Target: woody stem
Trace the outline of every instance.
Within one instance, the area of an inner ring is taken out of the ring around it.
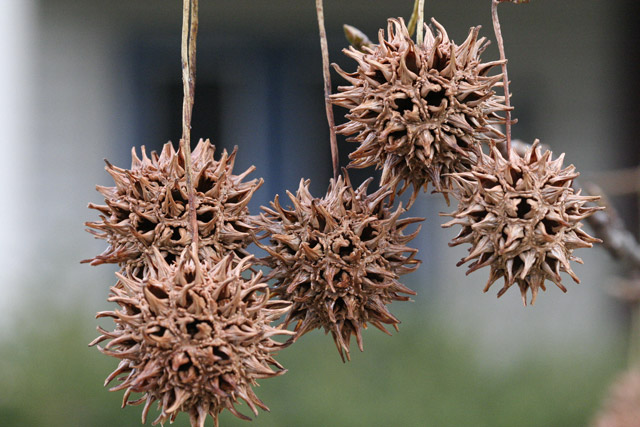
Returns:
[[[323,0],[316,0],[316,8],[319,31],[321,49],[323,66],[324,92],[326,114],[330,132],[330,141],[333,172],[334,179],[337,180],[339,173],[339,159],[338,148],[335,130],[335,124],[332,106],[330,98],[331,92],[331,84],[329,64],[329,57],[327,39],[324,21]]]
[[[503,89],[505,97],[505,104],[506,108],[505,117],[506,122],[505,126],[506,142],[507,160],[510,160],[511,146],[511,111],[510,100],[509,83],[507,69],[507,64],[502,34],[497,10],[500,0],[492,0],[492,19],[500,56],[502,63],[503,85]]]
[[[416,38],[416,42],[419,46],[423,44],[424,22],[424,0],[417,0],[417,14],[416,33],[417,31]]]
[[[195,191],[193,181],[193,174],[191,160],[190,138],[191,134],[191,123],[194,100],[196,72],[196,41],[198,25],[198,0],[183,0],[183,14],[182,35],[181,54],[183,89],[184,96],[183,100],[182,127],[181,150],[184,156],[185,170],[188,200],[188,212],[193,244],[197,249],[198,241],[198,232],[195,199]]]

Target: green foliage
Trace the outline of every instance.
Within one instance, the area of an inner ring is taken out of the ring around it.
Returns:
[[[578,349],[568,352],[569,344],[558,355],[553,349],[533,355],[516,366],[506,367],[479,365],[473,344],[451,335],[437,318],[429,318],[415,307],[398,309],[393,311],[404,321],[399,332],[389,337],[372,328],[364,332],[365,353],[352,349],[352,362],[343,364],[330,337],[318,332],[307,334],[298,343],[278,354],[278,360],[290,371],[282,377],[262,381],[256,392],[271,409],[271,413],[262,412],[251,425],[224,413],[220,421],[221,426],[373,426],[392,425],[415,426],[498,426],[585,425],[596,410],[609,382],[623,364],[622,349],[594,349],[589,355]],[[3,426],[134,426],[140,424],[141,407],[119,408],[123,392],[111,393],[101,386],[105,378],[118,362],[86,346],[94,337],[92,313],[40,313],[38,320],[24,326],[19,336],[0,342],[0,417]],[[181,415],[174,425],[189,426],[187,417]],[[240,410],[249,413],[245,405]]]

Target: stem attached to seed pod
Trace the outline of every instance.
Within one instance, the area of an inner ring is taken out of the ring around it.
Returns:
[[[424,22],[424,0],[416,0],[417,8],[416,36],[416,42],[419,46],[423,44]]]
[[[183,90],[184,95],[183,102],[181,148],[184,156],[186,181],[187,185],[189,217],[193,243],[197,248],[198,242],[198,231],[195,201],[195,193],[191,161],[190,139],[191,129],[191,123],[194,100],[196,72],[196,41],[198,25],[198,0],[183,0],[183,14],[182,37],[181,52],[182,68]]]
[[[335,130],[335,124],[332,106],[330,98],[331,92],[331,84],[329,64],[329,59],[328,46],[324,20],[323,4],[322,0],[316,0],[316,8],[319,31],[321,50],[322,54],[323,70],[324,87],[325,107],[327,119],[330,131],[330,137],[331,153],[334,179],[337,180],[339,175],[339,159],[338,148]]]
[[[415,0],[414,5],[407,28],[408,30],[409,36],[412,37],[417,27],[418,16],[419,6],[420,0]]]
[[[506,57],[505,53],[503,37],[502,37],[499,19],[497,9],[499,3],[510,0],[492,0],[492,17],[494,30],[496,37],[500,55],[500,59],[504,62],[502,63],[503,83],[503,89],[505,97],[505,103],[506,109],[505,116],[506,124],[505,122],[506,145],[506,159],[510,161],[511,145],[511,111],[510,100],[509,83],[507,71]],[[524,1],[520,1],[517,3],[521,3]]]

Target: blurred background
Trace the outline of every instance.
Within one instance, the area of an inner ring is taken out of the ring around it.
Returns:
[[[0,203],[0,222],[4,227],[0,249],[0,421],[3,426],[104,426],[139,425],[141,407],[119,409],[122,393],[110,393],[101,384],[118,362],[86,346],[96,335],[94,313],[113,307],[106,300],[116,267],[82,265],[78,262],[102,252],[106,245],[84,232],[83,222],[98,218],[85,205],[102,201],[93,186],[113,184],[104,167],[104,157],[117,166],[129,167],[131,146],[157,149],[168,140],[179,141],[182,99],[180,60],[181,1],[173,0],[0,0],[0,126],[2,199]],[[412,208],[411,215],[427,217],[420,235],[414,242],[423,265],[403,281],[419,293],[412,303],[395,303],[390,310],[403,322],[392,338],[372,328],[364,333],[365,353],[353,349],[351,363],[342,364],[330,337],[316,330],[277,356],[289,373],[261,383],[257,393],[272,410],[253,421],[254,426],[575,426],[588,424],[598,410],[609,384],[627,364],[630,309],[609,292],[625,271],[602,247],[576,252],[586,263],[574,269],[583,282],[578,286],[565,276],[566,296],[551,283],[533,307],[523,308],[517,289],[495,299],[499,284],[483,295],[488,269],[466,276],[455,264],[468,248],[448,248],[447,243],[459,230],[441,228],[438,213],[454,211],[439,196],[426,194]],[[200,6],[196,95],[192,137],[209,138],[219,147],[239,146],[237,172],[254,164],[265,182],[250,205],[254,214],[276,194],[295,189],[301,177],[311,178],[314,195],[324,195],[331,172],[315,8],[310,0],[202,0]],[[502,4],[500,12],[516,116],[515,137],[530,142],[539,138],[584,174],[615,194],[613,200],[630,230],[638,225],[637,183],[612,179],[611,171],[638,166],[640,156],[636,141],[640,125],[638,66],[640,35],[638,1],[534,0],[527,5]],[[346,46],[341,24],[353,24],[374,39],[389,17],[409,17],[413,0],[324,0],[331,60],[352,71],[356,65],[339,52]],[[435,17],[460,44],[471,26],[483,25],[482,35],[494,41],[489,0],[427,1],[425,17]],[[226,414],[221,419],[222,426],[249,425]],[[494,42],[483,56],[485,62],[498,58]],[[343,161],[352,146],[341,142]],[[336,107],[336,121],[341,124],[344,111]],[[188,418],[180,416],[175,424],[188,426]],[[370,173],[353,173],[356,182]],[[334,87],[343,83],[334,73]]]

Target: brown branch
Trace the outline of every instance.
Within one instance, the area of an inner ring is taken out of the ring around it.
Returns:
[[[598,183],[599,187],[603,189],[608,196],[619,196],[636,194],[640,196],[640,167],[636,166],[631,168],[621,168],[609,171],[601,171],[595,172],[589,175],[592,180]]]
[[[324,21],[323,0],[316,0],[316,8],[319,31],[321,50],[322,54],[323,70],[324,87],[325,107],[327,119],[330,131],[330,141],[333,172],[334,179],[337,180],[339,175],[339,159],[338,148],[335,130],[335,124],[332,106],[330,98],[331,92],[331,83],[329,65],[328,45]]]
[[[186,181],[187,187],[190,225],[192,237],[192,242],[197,249],[198,242],[198,232],[194,185],[191,158],[190,140],[191,134],[191,123],[195,92],[196,64],[196,41],[198,25],[198,0],[183,0],[183,14],[182,37],[181,53],[183,89],[184,96],[183,100],[182,129],[181,149],[184,156]]]
[[[505,116],[506,124],[505,122],[506,146],[506,159],[510,160],[511,144],[511,114],[510,97],[506,58],[503,39],[497,10],[500,0],[492,0],[492,18],[494,30],[496,37],[499,50],[500,58],[502,62],[503,84],[503,88],[505,99],[505,105],[506,107]]]
[[[619,215],[602,190],[595,184],[587,182],[584,187],[587,193],[593,195],[600,195],[601,199],[600,204],[606,207],[606,210],[596,212],[585,220],[593,230],[595,235],[603,241],[603,245],[613,257],[626,263],[634,270],[640,271],[640,245],[634,234],[625,227]]]
[[[416,31],[416,44],[421,45],[423,44],[424,24],[424,0],[417,0],[418,6],[417,16]]]

